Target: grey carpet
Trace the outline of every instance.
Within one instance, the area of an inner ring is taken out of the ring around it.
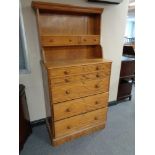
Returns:
[[[21,151],[20,155],[134,155],[135,150],[134,135],[135,116],[134,103],[134,96],[131,101],[128,101],[120,103],[114,106],[109,107],[108,115],[107,124],[105,129],[92,134],[72,141],[59,146],[55,148],[50,145],[50,141],[47,130],[45,125],[38,126],[33,128],[33,133],[28,139],[24,146],[23,150]]]

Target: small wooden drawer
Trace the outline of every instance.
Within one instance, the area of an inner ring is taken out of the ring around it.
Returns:
[[[88,74],[84,74],[72,76],[68,76],[55,78],[51,78],[51,82],[52,86],[58,86],[66,84],[70,84],[78,82],[78,81],[82,83],[86,81],[87,80],[93,80],[102,79],[106,77],[107,76],[109,75],[105,72],[101,71],[100,72],[96,72]]]
[[[86,74],[95,72],[104,71],[104,75],[110,75],[111,67],[111,63],[100,63],[98,64],[85,65],[70,67],[54,68],[49,70],[48,73],[49,71],[49,76],[50,78],[61,77],[73,75],[84,74]]]
[[[96,45],[100,44],[100,36],[98,35],[92,35],[90,36],[82,36],[81,39],[80,44],[83,45]]]
[[[85,73],[94,72],[100,71],[104,71],[104,74],[109,75],[110,75],[111,67],[111,63],[102,63],[98,64],[88,65],[84,66],[84,68],[83,69]]]
[[[97,110],[83,114],[76,116],[72,117],[62,120],[58,121],[54,123],[55,129],[55,138],[59,137],[76,132],[79,130],[83,129],[87,127],[93,126],[97,124],[104,124],[106,121],[107,112],[107,108],[103,108],[98,110]]]
[[[76,45],[80,44],[78,43],[79,41],[77,40],[79,40],[77,36],[41,36],[41,42],[43,46],[59,46],[72,45]]]
[[[81,66],[77,67],[68,67],[58,68],[54,68],[50,70],[49,71],[49,77],[52,78],[57,77],[61,77],[77,74],[81,74],[79,73],[83,72],[83,67]]]
[[[63,119],[80,114],[84,113],[101,108],[106,107],[108,102],[108,93],[101,93],[103,94],[99,94],[83,98],[69,101],[63,102],[59,104],[54,104],[54,120],[57,121]]]
[[[100,93],[107,92],[108,92],[109,88],[109,77],[105,77],[104,79],[100,80],[85,81],[84,83],[79,82],[72,84],[68,85],[56,86],[51,86],[52,94],[52,99],[53,103],[56,103],[61,102],[78,98],[83,97]]]

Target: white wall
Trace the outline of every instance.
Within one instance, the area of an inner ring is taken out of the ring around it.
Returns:
[[[111,78],[110,87],[110,96],[109,101],[113,101],[116,100],[117,94],[118,85],[120,69],[122,51],[123,47],[123,39],[125,31],[127,12],[128,0],[124,0],[121,4],[117,5],[109,5],[94,3],[88,3],[87,0],[47,0],[47,2],[52,2],[85,6],[90,7],[88,6],[101,7],[105,9],[102,16],[101,35],[101,42],[103,49],[104,53],[104,57],[113,61]],[[22,9],[27,41],[28,46],[28,50],[29,60],[31,72],[30,74],[20,74],[20,83],[25,84],[26,88],[26,92],[28,105],[30,116],[31,121],[32,121],[46,117],[45,116],[44,97],[42,79],[40,64],[40,53],[38,40],[37,29],[35,14],[31,7],[31,0],[21,0]]]

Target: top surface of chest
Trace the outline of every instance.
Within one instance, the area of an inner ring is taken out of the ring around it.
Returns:
[[[53,61],[45,63],[43,64],[45,65],[47,69],[62,68],[67,67],[71,67],[86,66],[92,65],[103,64],[107,64],[112,62],[110,60],[102,59],[98,58],[100,59],[89,59],[73,60],[69,60],[57,61]]]

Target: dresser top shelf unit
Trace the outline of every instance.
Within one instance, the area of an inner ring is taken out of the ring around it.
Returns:
[[[54,3],[38,2],[34,1],[36,2],[32,2],[32,6],[36,13],[38,24],[38,29],[40,38],[41,52],[41,59],[45,62],[49,62],[59,60],[63,61],[75,59],[73,60],[90,59],[102,58],[102,49],[100,43],[100,36],[101,14],[104,10],[101,8],[84,7],[67,5]]]

